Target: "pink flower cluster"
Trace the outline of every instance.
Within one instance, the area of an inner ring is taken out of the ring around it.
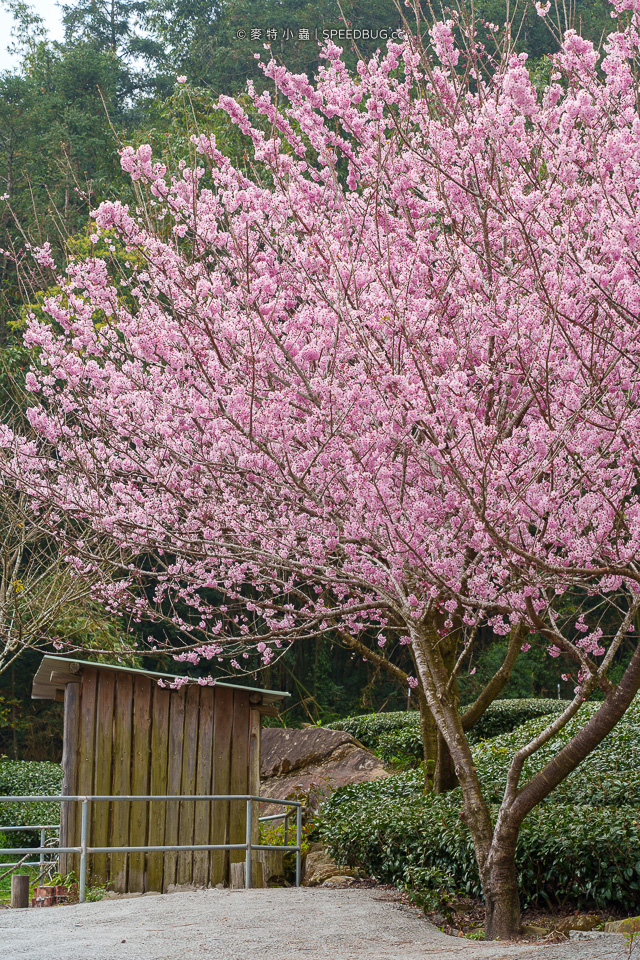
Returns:
[[[640,50],[635,12],[630,25],[606,41],[602,60],[591,44],[569,31],[554,64],[554,77],[543,92],[536,90],[524,57],[510,58],[484,75],[457,45],[451,23],[436,24],[430,32],[436,61],[425,63],[411,42],[394,45],[349,76],[336,48],[329,48],[316,85],[272,62],[264,68],[280,95],[252,94],[254,110],[265,122],[254,125],[240,104],[223,97],[219,105],[252,141],[258,177],[235,168],[206,134],[193,139],[199,162],[170,174],[146,146],[122,150],[122,167],[149,190],[155,204],[144,219],[117,201],[102,204],[95,214],[97,236],[108,230],[129,257],[125,297],[106,258],[95,257],[69,265],[61,293],[45,300],[46,319],[30,318],[26,341],[39,355],[27,381],[34,403],[29,420],[44,444],[56,449],[45,471],[28,470],[34,493],[84,517],[94,530],[113,539],[130,557],[171,556],[158,591],[197,608],[204,625],[220,613],[201,599],[212,588],[229,604],[219,642],[179,656],[192,664],[244,640],[266,664],[288,640],[341,628],[354,632],[401,623],[406,642],[416,637],[430,612],[482,619],[501,637],[520,621],[557,630],[548,608],[569,589],[638,595],[640,540],[637,451],[640,437],[640,134],[634,61]],[[603,649],[603,637],[592,632],[572,648],[580,662]]]

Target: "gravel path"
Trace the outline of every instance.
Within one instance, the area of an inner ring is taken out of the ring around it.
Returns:
[[[445,936],[413,909],[400,906],[381,891],[292,888],[243,891],[210,890],[104,901],[64,907],[0,912],[0,955],[3,960],[306,960],[512,960],[627,960],[624,938],[609,934],[553,946],[483,944]]]

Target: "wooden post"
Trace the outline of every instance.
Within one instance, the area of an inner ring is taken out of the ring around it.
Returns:
[[[29,875],[18,875],[14,874],[11,878],[11,907],[21,909],[29,907]]]
[[[170,705],[170,691],[154,684],[153,689],[151,732],[150,773],[150,795],[167,794],[167,771]],[[163,801],[151,801],[148,806],[148,845],[164,845],[167,802]],[[163,892],[164,853],[147,853],[146,858],[146,876],[145,887],[146,891]]]
[[[284,881],[284,854],[281,850],[275,849],[272,851],[257,851],[255,855],[258,861],[262,864],[263,872],[263,885],[267,886],[270,879],[275,877],[279,881]]]
[[[115,690],[115,673],[108,670],[98,670],[98,684],[96,708],[96,732],[94,762],[95,777],[94,788],[96,795],[112,795],[113,737],[113,721]],[[111,805],[108,801],[91,801],[92,818],[89,845],[104,847],[108,846]],[[103,884],[109,882],[109,854],[102,853],[93,855],[93,876],[96,881]]]
[[[198,754],[198,739],[200,696],[200,687],[196,684],[191,684],[186,688],[184,730],[182,748],[182,767],[181,794],[194,795],[196,786],[196,766]],[[185,801],[180,803],[178,838],[180,844],[192,844],[194,832],[194,801]],[[190,884],[193,880],[193,852],[187,851],[178,854],[177,860],[176,881],[178,885]]]
[[[232,863],[230,866],[230,889],[244,889],[245,885],[245,863]]]
[[[75,681],[66,684],[64,699],[64,732],[62,766],[63,772],[62,795],[76,795],[76,776],[78,765],[78,746],[80,683]],[[76,823],[78,810],[76,802],[62,802],[60,816],[60,846],[75,846]],[[60,854],[59,872],[63,877],[75,870],[74,854]]]
[[[248,762],[249,766],[248,779],[248,794],[259,795],[260,791],[260,756],[261,734],[261,717],[256,705],[263,699],[259,695],[252,694],[250,698],[249,753]],[[252,819],[252,835],[251,840],[253,844],[259,844],[259,826],[260,804],[254,801]]]
[[[181,791],[182,769],[182,755],[184,744],[184,722],[186,690],[182,689],[171,692],[170,707],[167,783],[166,788],[167,795],[179,795]],[[178,841],[180,806],[180,801],[166,801],[165,837],[164,844],[169,845],[177,845]],[[164,856],[164,869],[163,892],[167,892],[169,888],[176,884],[177,853],[168,851]]]
[[[132,745],[131,795],[144,795],[149,793],[149,773],[152,682],[148,677],[135,677],[134,682]],[[131,803],[131,815],[129,837],[131,846],[143,846],[147,844],[148,804],[144,801]],[[129,854],[128,892],[143,892],[145,888],[145,853]]]
[[[245,889],[245,876],[246,868],[245,861],[241,863],[232,863],[230,866],[230,885],[231,889]],[[265,886],[263,868],[263,863],[257,859],[252,862],[252,889],[260,889]]]
[[[212,794],[230,794],[230,763],[233,716],[233,692],[228,688],[219,687],[215,688],[214,708],[214,728]],[[228,842],[229,830],[229,801],[224,801],[213,802],[210,831],[210,844],[223,844]],[[229,881],[228,872],[229,854],[224,851],[211,852],[210,867],[210,882],[213,886]]]
[[[98,671],[94,668],[84,667],[82,673],[80,696],[80,713],[78,743],[78,755],[75,792],[79,795],[89,795],[94,794],[96,721],[96,711],[98,680]],[[81,835],[81,804],[77,804],[73,842],[69,845],[80,846]],[[80,870],[80,854],[72,854],[67,862],[71,864],[69,871],[73,871],[78,877]],[[87,877],[93,877],[93,858],[90,854],[87,859]],[[93,836],[90,832],[88,843],[92,842]]]
[[[200,703],[197,764],[195,793],[202,795],[211,794],[214,708],[214,691],[212,687],[202,687],[200,694]],[[195,803],[194,820],[194,844],[208,844],[211,818],[215,811],[216,803],[211,801]],[[194,852],[193,863],[193,883],[200,887],[206,887],[209,881],[209,855],[206,851]]]
[[[234,795],[243,795],[248,793],[249,777],[249,728],[250,720],[249,697],[246,691],[235,690],[233,697],[233,723],[231,747],[231,764],[229,794]],[[246,839],[246,825],[247,805],[245,800],[230,801],[229,824],[229,843],[244,843]],[[229,861],[234,864],[245,859],[245,850],[230,850]]]
[[[112,778],[111,792],[116,796],[125,796],[131,793],[133,676],[127,673],[116,674],[113,733]],[[115,801],[111,804],[110,831],[110,846],[129,846],[129,827],[130,805],[128,801]],[[127,892],[127,854],[114,852],[110,856],[110,878],[114,891],[121,893]]]

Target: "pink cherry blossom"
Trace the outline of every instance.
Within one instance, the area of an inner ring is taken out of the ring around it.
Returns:
[[[35,358],[29,379],[31,438],[0,432],[3,470],[37,500],[81,521],[87,530],[73,547],[80,570],[91,562],[91,536],[106,537],[118,547],[123,580],[102,585],[103,602],[141,618],[171,608],[170,623],[190,638],[183,660],[229,658],[234,669],[252,672],[300,638],[371,631],[409,641],[421,690],[465,777],[465,802],[479,810],[473,759],[456,726],[440,650],[458,629],[463,643],[458,674],[479,626],[500,641],[517,629],[538,631],[558,666],[569,658],[577,669],[576,697],[547,736],[554,735],[598,685],[610,692],[606,677],[640,605],[640,513],[637,454],[640,438],[640,132],[636,62],[640,51],[638,0],[617,0],[621,27],[599,48],[567,30],[546,89],[537,89],[523,55],[494,60],[470,36],[459,46],[452,22],[435,24],[427,57],[410,41],[390,46],[349,76],[338,48],[329,44],[315,83],[271,60],[263,69],[279,94],[249,92],[252,108],[221,96],[218,106],[252,143],[254,167],[237,170],[207,132],[193,138],[194,161],[170,172],[147,145],[123,148],[120,161],[140,193],[140,211],[113,200],[95,210],[96,231],[129,257],[127,272],[109,254],[72,262],[37,316],[29,317],[25,339]],[[577,595],[610,608],[606,636],[585,601],[584,617],[563,622],[566,599]],[[497,831],[518,799],[522,759],[516,756]],[[637,689],[638,660],[632,660],[624,691]],[[152,591],[134,589],[143,575]]]

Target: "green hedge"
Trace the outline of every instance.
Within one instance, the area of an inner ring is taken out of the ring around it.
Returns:
[[[62,786],[62,769],[60,765],[48,762],[34,762],[1,760],[0,765],[0,825],[45,824],[58,824],[60,820],[60,803],[14,803],[2,802],[2,796],[19,795],[53,795],[60,794]],[[0,847],[39,845],[39,835],[31,831],[23,833],[0,834]]]
[[[373,749],[376,754],[385,764],[401,764],[405,766],[414,766],[423,761],[424,757],[422,737],[419,723],[405,726],[396,731],[385,731],[379,737],[377,743]]]
[[[569,701],[547,698],[531,699],[511,699],[497,700],[492,703],[475,725],[470,732],[470,739],[477,741],[490,739],[508,733],[523,724],[533,719],[559,713],[569,705]]]
[[[419,728],[419,714],[413,710],[404,712],[392,712],[368,714],[346,718],[326,725],[329,729],[342,730],[348,732],[368,748],[375,748],[381,735],[387,732],[396,733],[401,730]]]
[[[420,727],[420,719],[418,711],[407,711],[363,715],[349,718],[329,724],[329,728],[349,732],[365,746],[373,750],[385,762],[417,763],[423,759],[423,748]],[[469,734],[470,742],[476,742],[495,737],[511,731],[531,719],[560,712],[567,705],[567,701],[554,699],[514,699],[493,701]]]
[[[525,819],[518,842],[517,861],[522,904],[571,902],[577,905],[604,907],[613,902],[638,913],[640,901],[640,705],[634,704],[628,714],[590,758]],[[380,781],[350,786],[335,792],[323,806],[320,834],[340,861],[360,866],[378,878],[399,884],[427,882],[420,879],[446,875],[455,887],[476,897],[481,891],[470,834],[459,818],[462,802],[459,790],[440,797],[424,796],[419,769]],[[514,750],[547,724],[540,718],[502,736],[475,746],[474,754],[485,792],[496,812],[507,769]],[[591,715],[597,706],[585,706],[563,732],[527,763],[523,779],[541,767]]]

